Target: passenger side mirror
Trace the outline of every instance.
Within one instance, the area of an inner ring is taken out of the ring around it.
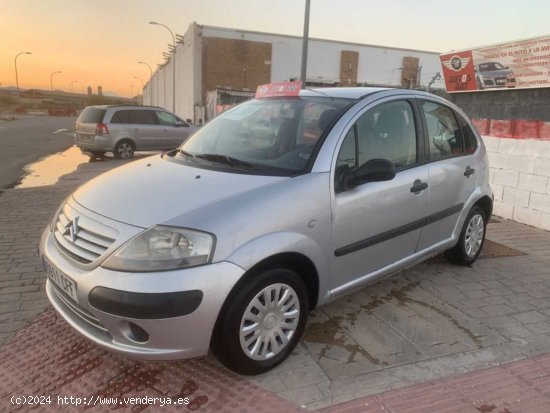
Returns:
[[[347,167],[341,171],[338,177],[339,186],[341,191],[350,189],[367,182],[376,182],[392,180],[396,174],[395,166],[392,162],[386,159],[371,159],[363,164],[355,170],[350,169]]]
[[[354,172],[355,178],[358,183],[385,181],[393,179],[396,174],[395,166],[392,162],[386,159],[371,159],[363,164]]]

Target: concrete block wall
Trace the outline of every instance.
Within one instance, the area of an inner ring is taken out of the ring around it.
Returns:
[[[550,230],[550,140],[536,139],[514,139],[485,135],[483,138],[488,152],[490,167],[490,182],[495,195],[494,214],[499,216],[544,229]]]

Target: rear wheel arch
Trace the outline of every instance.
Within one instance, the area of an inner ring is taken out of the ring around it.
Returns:
[[[491,217],[493,208],[493,200],[488,196],[486,195],[481,198],[475,202],[474,206],[479,206],[484,210],[486,219],[488,222]]]

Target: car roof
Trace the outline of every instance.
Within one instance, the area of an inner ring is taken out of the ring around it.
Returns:
[[[371,94],[374,93],[387,90],[391,90],[390,88],[370,87],[327,87],[325,88],[311,88],[302,89],[299,96],[308,97],[313,97],[321,95],[324,95],[329,97],[338,98],[359,99]]]
[[[383,94],[383,96],[410,95],[415,95],[419,97],[441,98],[433,94],[422,91],[410,89],[396,88],[370,87],[329,87],[325,88],[303,89],[300,92],[299,97],[316,97],[325,96],[333,98],[345,98],[359,100],[374,94]]]
[[[163,108],[158,106],[151,106],[143,105],[145,106],[137,105],[92,105],[86,107],[90,107],[98,109],[118,108],[131,109],[158,109],[167,110]]]

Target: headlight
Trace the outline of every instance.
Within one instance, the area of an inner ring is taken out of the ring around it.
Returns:
[[[140,272],[171,270],[195,266],[208,263],[211,261],[215,240],[213,235],[204,232],[182,228],[163,226],[157,226],[145,231],[122,246],[102,264],[103,267],[114,270]]]

